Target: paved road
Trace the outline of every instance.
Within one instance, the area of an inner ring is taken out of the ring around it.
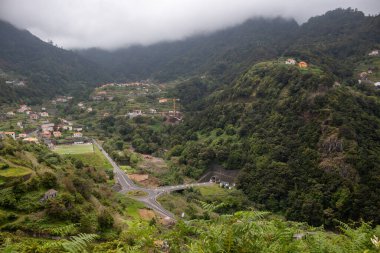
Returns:
[[[170,219],[176,220],[173,214],[161,206],[157,201],[157,197],[163,194],[188,188],[196,186],[209,186],[213,184],[209,182],[203,183],[199,183],[187,184],[172,186],[167,186],[155,188],[149,189],[151,188],[146,188],[136,185],[128,176],[114,161],[104,149],[94,139],[93,142],[99,149],[109,161],[113,167],[115,176],[115,181],[119,182],[121,186],[121,193],[125,193],[129,191],[137,190],[145,192],[148,195],[141,197],[136,197],[139,201],[143,202],[146,206],[154,210],[162,216],[172,218]]]

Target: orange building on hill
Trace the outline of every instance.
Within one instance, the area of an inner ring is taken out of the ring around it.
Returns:
[[[308,66],[308,64],[306,62],[302,61],[298,63],[298,66],[301,68],[307,68]]]

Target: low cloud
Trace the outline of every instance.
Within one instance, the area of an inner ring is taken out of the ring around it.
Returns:
[[[380,10],[380,0],[374,0],[273,0],[132,0],[0,0],[0,18],[10,22],[18,27],[27,29],[44,40],[51,40],[55,43],[65,48],[81,48],[98,47],[108,49],[113,49],[134,44],[141,44],[146,45],[168,40],[176,40],[199,33],[210,32],[241,23],[249,18],[258,16],[269,17],[281,16],[287,18],[294,18],[300,23],[305,22],[309,17],[322,14],[328,10],[340,7],[346,8],[348,7],[357,8],[368,14],[378,14]]]

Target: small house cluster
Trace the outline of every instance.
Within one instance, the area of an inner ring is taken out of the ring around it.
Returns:
[[[374,85],[376,87],[380,88],[380,82],[378,81],[373,81],[373,78],[371,78],[372,74],[376,71],[378,71],[377,69],[373,67],[369,67],[367,71],[360,72],[358,76],[358,83],[361,84],[367,84]]]
[[[20,106],[17,110],[18,113],[24,113],[29,116],[29,119],[32,120],[37,120],[41,117],[49,117],[49,113],[47,111],[46,113],[46,108],[41,108],[41,111],[39,112],[33,112],[30,106],[23,104],[24,105],[20,105]],[[13,112],[9,112],[6,114],[10,116],[12,115],[11,113],[15,114]]]
[[[61,103],[66,103],[74,98],[71,96],[60,96],[56,98],[51,101],[53,105],[54,104]]]
[[[141,110],[134,110],[131,112],[127,113],[127,115],[125,115],[131,119],[139,116],[143,116],[143,114]]]
[[[67,140],[69,142],[78,142],[77,138],[82,138],[83,136],[82,132],[84,127],[80,126],[75,126],[70,122],[64,119],[60,119],[61,123],[57,124],[51,123],[45,123],[40,126],[41,131],[40,133],[40,137],[45,141],[43,142],[55,143],[56,141],[52,141],[49,139],[55,139],[55,140],[64,138],[63,139],[63,141]],[[80,142],[83,140],[79,140]],[[49,140],[51,141],[46,141]]]
[[[132,82],[128,83],[110,83],[104,84],[99,87],[101,89],[109,87],[134,87],[145,86],[143,85],[149,86],[149,84],[144,82]]]
[[[21,87],[26,86],[26,85],[25,81],[19,80],[7,80],[4,82],[8,85],[12,86]]]
[[[77,104],[80,109],[82,110],[86,110],[88,112],[92,112],[93,111],[92,107],[86,107],[84,103],[85,102],[81,102]]]
[[[96,101],[106,101],[104,100],[112,101],[114,98],[114,96],[109,95],[108,96],[106,91],[99,91],[101,92],[97,92],[96,94],[91,97],[90,96],[91,100]]]
[[[4,131],[0,132],[0,139],[9,138],[16,139],[16,134],[18,139],[22,139],[23,141],[30,142],[38,143],[38,139],[37,138],[29,137],[28,138],[28,134],[24,133],[21,133],[17,135],[15,132],[2,132]]]
[[[290,65],[296,65],[297,63],[297,61],[296,60],[292,58],[288,58],[285,62],[285,64]],[[299,63],[298,61],[298,66],[299,68],[303,68],[303,69],[308,67],[308,64],[304,61],[300,61]]]

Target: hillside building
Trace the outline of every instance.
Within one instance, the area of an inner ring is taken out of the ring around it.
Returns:
[[[308,66],[308,64],[306,62],[302,61],[298,63],[299,68],[307,68]]]
[[[79,138],[83,137],[83,134],[80,132],[75,132],[73,135],[74,138]]]
[[[55,138],[59,138],[62,137],[62,133],[59,131],[55,131],[54,130],[53,135]]]
[[[57,197],[58,192],[54,189],[49,189],[49,190],[45,192],[44,196],[40,199],[41,202],[45,201],[49,199]]]
[[[0,138],[4,138],[8,136],[14,139],[16,139],[16,136],[15,132],[0,132]]]
[[[379,54],[379,50],[374,50],[369,53],[367,54],[370,56],[378,56]]]

